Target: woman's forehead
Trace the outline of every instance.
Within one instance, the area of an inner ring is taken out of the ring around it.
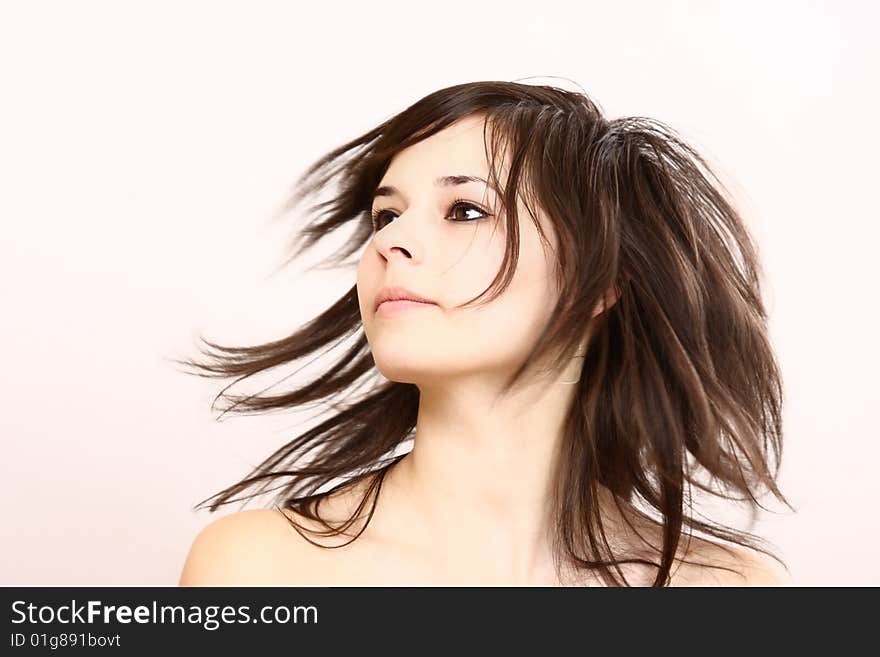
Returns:
[[[427,175],[434,177],[458,172],[486,178],[489,169],[481,126],[470,122],[461,124],[454,124],[433,135],[402,150],[393,157],[384,178],[405,176],[410,171],[418,172],[420,177]]]

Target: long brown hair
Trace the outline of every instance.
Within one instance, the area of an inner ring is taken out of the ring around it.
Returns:
[[[295,232],[291,260],[346,224],[352,233],[331,264],[340,265],[373,237],[370,210],[374,191],[395,154],[467,116],[484,115],[487,157],[507,226],[505,259],[490,288],[500,295],[513,277],[518,251],[517,198],[535,218],[540,206],[559,234],[556,271],[562,291],[554,312],[528,357],[503,388],[509,392],[531,364],[547,358],[558,368],[586,334],[590,337],[574,401],[568,412],[558,469],[555,547],[579,568],[595,571],[610,585],[629,585],[618,564],[643,563],[658,568],[653,586],[667,585],[684,526],[774,556],[757,536],[693,517],[684,510],[693,486],[726,499],[746,502],[754,518],[763,486],[792,509],[776,485],[782,450],[782,378],[768,337],[757,250],[726,188],[702,157],[666,124],[642,116],[609,120],[587,95],[554,87],[495,81],[459,84],[431,93],[371,130],[321,157],[299,178],[287,210],[332,188],[331,197],[308,206],[308,221]],[[290,392],[239,397],[218,393],[232,403],[223,412],[262,412],[336,399],[335,412],[273,453],[241,481],[206,499],[212,512],[224,504],[258,495],[278,479],[276,503],[324,526],[313,534],[340,535],[356,521],[372,494],[372,518],[384,476],[402,456],[390,456],[415,430],[420,391],[414,384],[380,380],[365,336],[355,285],[319,315],[285,338],[254,346],[228,347],[203,339],[206,362],[181,361],[203,376],[244,379],[260,372],[299,361],[351,338],[350,348],[320,375]],[[618,508],[639,516],[639,504],[662,517],[660,563],[640,558],[618,559],[607,540],[595,503],[599,484],[610,491]],[[370,485],[355,513],[341,526],[332,527],[316,511],[322,498],[364,480]],[[617,291],[617,302],[594,318],[591,311],[610,288]],[[500,153],[510,153],[509,177],[500,186],[495,162]],[[327,485],[341,478],[346,482],[328,490]],[[233,497],[253,488],[246,498]]]

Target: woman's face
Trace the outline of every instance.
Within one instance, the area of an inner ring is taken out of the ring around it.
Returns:
[[[556,238],[548,221],[539,212],[539,219],[554,251],[546,251],[527,211],[519,204],[520,254],[515,274],[508,289],[489,304],[455,309],[487,288],[502,264],[505,245],[504,217],[497,217],[497,194],[483,182],[437,185],[434,180],[447,176],[475,176],[488,181],[489,167],[484,151],[483,118],[472,115],[396,154],[378,187],[394,187],[395,191],[375,197],[371,208],[377,215],[373,238],[360,258],[357,275],[358,298],[365,331],[378,370],[391,381],[428,384],[470,375],[507,374],[521,363],[549,316],[558,294],[552,275]],[[385,286],[401,286],[436,303],[393,312],[376,311],[375,297]],[[499,174],[503,185],[506,180],[506,166]]]

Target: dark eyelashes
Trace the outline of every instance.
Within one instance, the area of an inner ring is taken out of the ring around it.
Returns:
[[[454,200],[449,207],[450,212],[458,208],[472,209],[480,212],[484,216],[471,219],[457,220],[451,220],[455,223],[467,223],[480,220],[492,216],[488,211],[472,202],[460,198]],[[371,221],[374,232],[380,229],[377,225],[381,217],[386,213],[394,213],[390,210],[381,208],[378,208],[371,212]]]

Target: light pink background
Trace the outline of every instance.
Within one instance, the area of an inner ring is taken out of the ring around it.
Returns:
[[[225,383],[178,373],[168,358],[194,355],[196,334],[231,344],[249,344],[285,335],[338,297],[354,280],[354,270],[303,275],[304,261],[275,276],[291,221],[270,222],[293,180],[314,159],[439,87],[482,79],[516,80],[584,87],[611,116],[644,115],[665,121],[688,137],[728,179],[759,241],[766,270],[771,327],[786,383],[786,437],[782,486],[800,512],[769,514],[755,529],[783,553],[798,585],[879,584],[878,543],[877,318],[877,161],[876,10],[864,2],[779,2],[451,3],[133,2],[36,2],[0,4],[0,219],[0,349],[2,353],[0,584],[175,584],[194,534],[215,517],[191,507],[241,476],[301,428],[302,414],[215,418],[209,402]],[[254,392],[291,372],[287,368],[233,391]],[[721,518],[736,521],[742,514],[719,506]]]

